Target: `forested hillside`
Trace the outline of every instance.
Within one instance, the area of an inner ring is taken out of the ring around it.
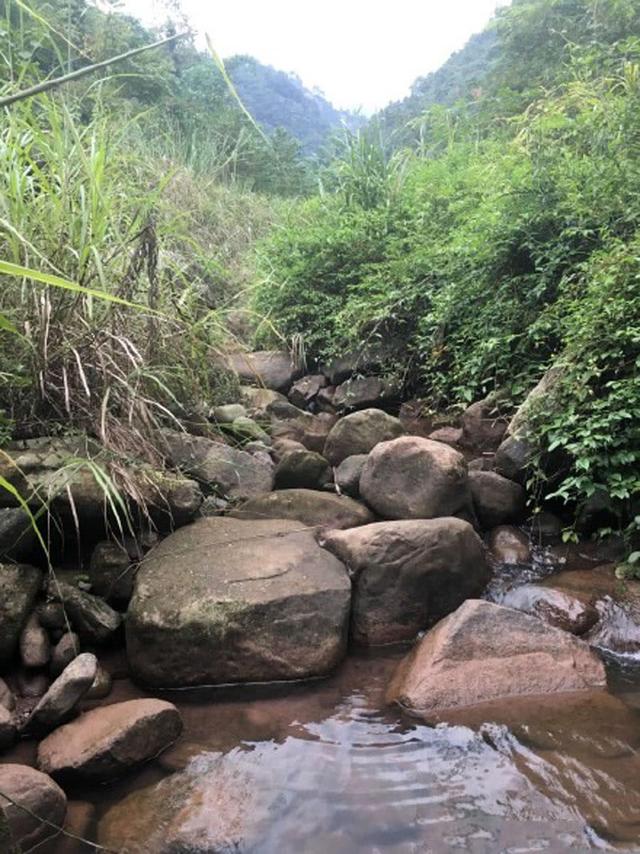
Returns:
[[[496,393],[507,407],[519,402],[552,365],[560,369],[535,415],[541,493],[573,502],[610,502],[625,524],[633,519],[640,489],[640,437],[637,414],[640,409],[640,230],[638,198],[640,191],[640,6],[631,0],[517,0],[439,73],[418,83],[410,100],[382,114],[383,128],[414,144],[392,150],[376,124],[352,143],[347,155],[333,166],[334,194],[306,201],[261,252],[265,280],[256,290],[255,305],[288,335],[304,334],[309,354],[325,357],[378,341],[396,341],[386,368],[399,373],[433,410],[447,410]],[[412,120],[408,134],[400,123]]]

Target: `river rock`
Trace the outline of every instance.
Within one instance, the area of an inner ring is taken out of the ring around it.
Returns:
[[[491,530],[488,540],[489,553],[493,561],[497,564],[515,565],[519,564],[523,565],[531,563],[531,544],[526,534],[517,528],[503,525]]]
[[[483,543],[468,522],[454,518],[443,519],[381,522],[346,531],[331,531],[324,535],[321,543],[345,564],[352,574],[353,594],[351,631],[356,642],[369,645],[384,644],[412,640],[417,634],[457,608],[466,598],[479,595],[488,581],[490,572],[485,559]]]
[[[470,405],[462,414],[462,431],[460,442],[465,447],[483,451],[495,451],[503,440],[507,427],[507,421],[501,414],[495,402],[490,397]]]
[[[299,488],[320,490],[331,478],[331,469],[326,459],[318,453],[304,449],[290,452],[278,463],[275,473],[275,488],[279,490],[284,489]]]
[[[122,773],[158,755],[178,738],[182,730],[182,720],[177,708],[171,703],[156,699],[137,699],[94,709],[52,733],[38,746],[38,767],[42,771],[56,777],[102,783],[118,778]]]
[[[446,445],[414,436],[408,436],[378,444],[369,455],[360,480],[360,492],[365,501],[381,516],[392,519],[409,519],[453,516],[463,513],[469,513],[471,502],[466,464],[463,455]]]
[[[34,602],[42,584],[42,573],[37,569],[28,565],[0,564],[0,669],[9,664],[18,646],[20,634],[23,626],[33,608]]]
[[[275,441],[284,439],[301,443],[307,449],[322,454],[327,437],[335,422],[335,417],[323,412],[317,415],[302,411],[288,403],[281,403],[277,402],[269,407],[271,419],[271,435]]]
[[[524,437],[520,438],[509,436],[499,445],[494,458],[494,468],[497,473],[511,480],[521,483],[526,482],[529,467],[535,458],[537,449],[532,441]]]
[[[301,409],[305,409],[309,407],[317,397],[320,390],[327,386],[327,380],[325,376],[321,374],[315,375],[308,375],[293,383],[288,395],[290,402],[295,406]]]
[[[287,402],[287,398],[278,392],[265,388],[260,388],[248,386],[240,386],[240,393],[242,401],[247,409],[249,415],[260,420],[265,419],[270,417],[269,408],[273,403],[280,403]]]
[[[373,522],[374,518],[369,509],[362,504],[347,496],[307,489],[288,489],[277,491],[249,501],[232,511],[230,515],[239,519],[285,519],[294,520],[308,527],[327,528],[351,528]]]
[[[441,442],[457,449],[461,445],[462,429],[450,426],[446,426],[437,429],[428,434],[427,438],[433,441]]]
[[[92,591],[106,599],[118,602],[129,602],[133,591],[133,584],[138,563],[143,554],[141,549],[131,554],[124,544],[111,541],[101,541],[96,546],[91,555],[89,570],[89,577]]]
[[[394,439],[404,434],[404,429],[398,419],[378,409],[366,409],[351,414],[339,420],[333,427],[327,438],[324,450],[324,455],[333,466],[337,466],[345,459],[350,456],[369,453],[379,443]]]
[[[23,508],[19,507],[0,508],[0,560],[8,559],[13,561],[18,560],[25,560],[31,558],[37,545],[37,537],[30,518]]]
[[[480,526],[484,529],[490,529],[509,522],[517,521],[524,513],[526,502],[526,493],[522,486],[501,476],[494,472],[484,471],[469,472],[469,482],[475,510]]]
[[[63,605],[59,602],[47,602],[39,605],[37,611],[40,624],[51,631],[57,631],[66,629],[66,619]]]
[[[72,625],[82,640],[90,643],[103,644],[110,640],[119,629],[122,621],[121,615],[101,599],[62,581],[52,580],[48,586],[48,594],[51,599],[63,603]]]
[[[260,442],[268,446],[272,441],[270,435],[252,418],[245,415],[235,419],[231,425],[228,425],[228,430],[236,441],[244,443],[249,442]]]
[[[397,400],[400,394],[400,389],[397,383],[377,377],[355,377],[347,380],[336,387],[332,401],[335,408],[341,411],[351,411],[375,407]]]
[[[37,732],[50,730],[64,722],[90,688],[96,677],[98,663],[94,655],[90,653],[82,653],[72,661],[52,684],[33,711],[27,723],[29,729]]]
[[[440,719],[448,710],[471,706],[486,701],[517,696],[580,691],[606,687],[606,675],[603,663],[585,642],[530,615],[481,600],[467,600],[464,604],[430,630],[398,667],[388,691],[388,700],[399,703],[411,713],[428,721]]]
[[[49,663],[51,652],[50,643],[48,634],[40,623],[37,615],[34,611],[30,616],[22,630],[19,643],[21,659],[23,664],[26,668],[31,668],[35,669],[44,667]]]
[[[500,600],[501,605],[528,613],[541,619],[547,623],[558,628],[576,635],[583,635],[596,624],[599,618],[598,612],[594,606],[583,602],[560,591],[534,584],[526,584],[509,590]]]
[[[55,646],[52,653],[51,660],[51,672],[53,676],[57,676],[61,674],[66,667],[80,654],[80,640],[77,634],[73,632],[65,632]]]
[[[0,677],[0,707],[2,707],[11,712],[15,707],[15,698],[12,691],[4,680]]]
[[[174,533],[152,551],[137,575],[135,592],[127,615],[127,654],[134,678],[156,689],[194,685],[301,678],[326,674],[338,664],[345,653],[350,601],[350,583],[344,566],[332,555],[318,546],[312,534],[295,522],[281,519],[244,522],[233,518],[207,518]]]
[[[300,376],[301,370],[294,365],[289,352],[279,351],[255,351],[253,352],[238,352],[226,354],[225,359],[227,366],[237,374],[243,382],[273,390],[286,394],[295,379]]]
[[[95,678],[90,688],[85,695],[86,700],[104,699],[109,695],[112,689],[112,678],[109,672],[99,664],[97,670]]]
[[[46,774],[24,765],[16,764],[0,764],[0,791],[11,798],[17,805],[12,804],[0,796],[0,806],[8,823],[13,838],[23,852],[31,850],[48,839],[57,836],[59,832],[56,828],[61,828],[64,823],[67,805],[67,799],[61,788]],[[40,818],[44,819],[51,824],[43,823]]]
[[[341,492],[354,498],[360,497],[360,479],[367,460],[367,454],[358,454],[345,458],[335,470],[334,475],[335,482]]]
[[[15,742],[17,731],[11,712],[3,706],[0,706],[0,751],[7,749]]]
[[[201,437],[196,437],[175,431],[165,430],[162,434],[163,442],[169,462],[204,485],[207,490],[216,492],[227,498],[242,500],[270,491],[273,485],[273,468],[271,464],[244,451]]]

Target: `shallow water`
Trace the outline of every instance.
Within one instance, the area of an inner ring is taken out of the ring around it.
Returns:
[[[73,806],[86,825],[77,829],[115,850],[135,854],[142,852],[309,852],[313,854],[359,852],[479,852],[583,851],[605,849],[640,850],[640,673],[634,669],[612,665],[611,685],[616,694],[572,695],[497,704],[467,712],[449,726],[428,727],[383,704],[384,691],[402,650],[380,654],[353,654],[331,679],[292,686],[251,687],[172,694],[185,719],[185,736],[162,757],[115,786],[70,792],[72,799],[93,803]],[[112,701],[141,694],[126,680],[118,680]],[[88,848],[57,843],[51,851],[75,854]]]

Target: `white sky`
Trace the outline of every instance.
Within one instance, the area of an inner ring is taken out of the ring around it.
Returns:
[[[414,79],[436,69],[474,33],[481,30],[497,8],[509,0],[351,0],[223,0],[181,0],[180,4],[192,27],[200,33],[208,32],[217,51],[224,57],[239,53],[250,54],[262,62],[283,70],[296,72],[308,87],[319,87],[334,105],[341,108],[362,108],[367,114],[406,95]],[[147,25],[167,19],[165,0],[123,0],[119,8],[142,19]]]

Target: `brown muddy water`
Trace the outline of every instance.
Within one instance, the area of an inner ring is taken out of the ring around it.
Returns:
[[[112,850],[130,854],[225,852],[313,854],[464,852],[551,852],[619,849],[640,852],[640,670],[614,663],[610,667],[611,693],[533,699],[477,709],[447,725],[428,727],[383,704],[384,691],[402,650],[352,655],[332,678],[311,683],[263,688],[212,689],[170,695],[183,714],[186,729],[181,740],[163,756],[114,786],[69,791],[75,830]],[[48,854],[80,854],[92,850],[85,845],[60,841],[39,850]],[[142,695],[128,680],[117,680],[111,702]]]

